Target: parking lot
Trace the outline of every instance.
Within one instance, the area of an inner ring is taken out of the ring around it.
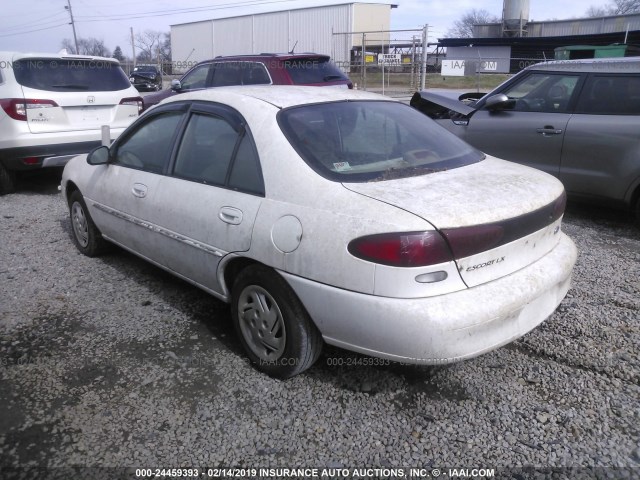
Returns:
[[[557,311],[544,324],[519,341],[476,359],[438,369],[392,364],[329,347],[311,370],[288,381],[273,380],[249,366],[233,331],[226,304],[119,249],[96,260],[81,255],[71,243],[68,212],[57,189],[58,176],[51,174],[31,179],[19,193],[0,198],[0,403],[4,406],[0,421],[0,466],[179,468],[242,467],[393,468],[397,467],[452,468],[495,468],[497,474],[513,475],[526,466],[558,467],[556,478],[575,477],[571,468],[596,467],[613,478],[637,478],[640,472],[640,233],[625,214],[570,204],[563,225],[580,250],[571,291]]]

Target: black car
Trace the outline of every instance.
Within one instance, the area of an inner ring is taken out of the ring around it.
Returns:
[[[139,91],[157,91],[162,89],[162,77],[161,73],[157,67],[153,65],[137,65],[130,75],[130,83]]]

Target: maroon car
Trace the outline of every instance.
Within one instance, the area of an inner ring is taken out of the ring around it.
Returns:
[[[353,88],[352,82],[336,65],[331,62],[329,56],[311,53],[297,54],[263,54],[254,55],[221,56],[198,63],[193,67],[179,80],[173,80],[170,88],[144,97],[143,101],[145,110],[170,96],[191,91],[222,86],[267,84],[282,85],[331,86]]]

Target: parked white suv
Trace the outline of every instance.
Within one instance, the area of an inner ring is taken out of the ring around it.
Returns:
[[[62,166],[75,155],[88,152],[101,143],[101,125],[109,125],[112,139],[116,138],[142,111],[142,99],[121,68],[117,60],[110,58],[71,55],[0,52],[0,195],[14,191],[16,173],[45,167]]]

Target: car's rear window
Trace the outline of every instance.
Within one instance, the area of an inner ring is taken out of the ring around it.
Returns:
[[[115,91],[127,89],[130,85],[128,78],[118,64],[113,62],[100,60],[35,58],[16,60],[13,64],[16,80],[23,86],[34,89],[59,92],[86,91]]]
[[[425,174],[459,167],[480,161],[484,155],[411,107],[397,102],[379,101],[343,101],[334,103],[314,104],[284,109],[278,114],[278,121],[287,139],[307,163],[322,176],[339,182],[357,182],[392,179]]]
[[[294,84],[300,85],[309,84],[319,84],[328,82],[343,81],[349,81],[348,77],[336,66],[326,58],[310,58],[290,59],[284,61],[284,65]]]

